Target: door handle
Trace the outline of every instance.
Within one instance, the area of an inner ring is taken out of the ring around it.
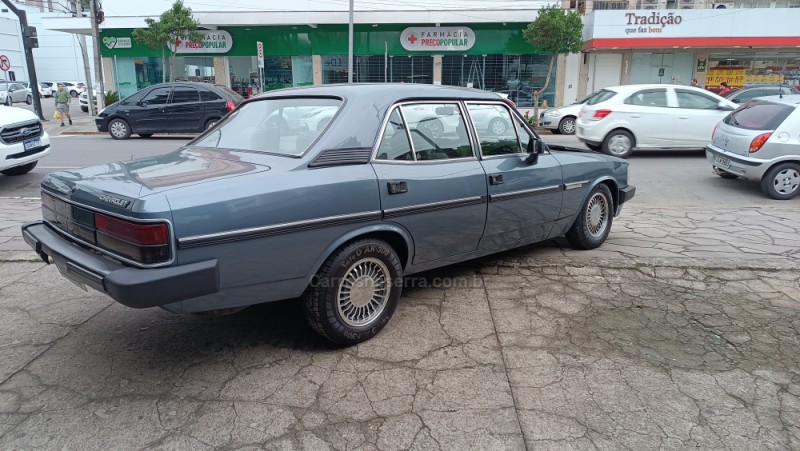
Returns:
[[[406,181],[398,181],[396,182],[388,182],[387,185],[389,194],[397,194],[404,193],[408,192],[408,186]]]
[[[495,175],[490,175],[489,178],[489,183],[492,185],[498,185],[503,184],[503,177],[500,173]]]
[[[685,116],[681,116],[683,117],[679,117],[679,119],[689,119],[689,117]]]
[[[639,115],[631,115],[631,118],[641,118],[641,116]]]

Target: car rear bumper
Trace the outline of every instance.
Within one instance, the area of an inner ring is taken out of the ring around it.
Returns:
[[[707,160],[714,168],[749,180],[760,181],[764,174],[773,164],[773,160],[765,160],[741,156],[718,148],[712,145],[708,145],[705,150]]]
[[[219,292],[219,271],[217,259],[176,266],[148,269],[129,267],[110,260],[71,243],[43,222],[39,221],[22,225],[22,235],[25,240],[46,263],[54,262],[63,276],[82,287],[88,286],[109,296],[121,304],[135,308],[143,308],[160,306]]]
[[[615,213],[615,216],[617,216],[621,213],[622,205],[634,197],[636,190],[635,186],[630,185],[619,189],[618,194],[618,201]]]

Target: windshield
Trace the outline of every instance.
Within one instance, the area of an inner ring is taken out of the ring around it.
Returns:
[[[796,108],[785,104],[762,101],[752,101],[740,107],[735,111],[722,120],[729,125],[744,129],[753,130],[775,130]]]
[[[200,137],[189,145],[201,147],[236,149],[294,156],[303,155],[322,132],[342,105],[341,99],[321,98],[285,98],[258,100],[247,103],[229,115],[209,133]]]
[[[614,91],[604,89],[599,91],[592,94],[585,99],[585,103],[589,105],[594,105],[605,101],[614,97],[617,93]]]

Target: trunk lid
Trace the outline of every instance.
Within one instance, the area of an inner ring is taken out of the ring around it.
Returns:
[[[779,101],[756,100],[744,104],[723,119],[718,125],[713,135],[712,144],[718,148],[737,155],[748,156],[750,147],[753,139],[762,134],[774,132],[794,110],[795,106]]]
[[[264,159],[252,153],[217,149],[195,148],[183,148],[174,152],[156,157],[99,165],[78,170],[57,172],[47,175],[42,182],[42,188],[64,198],[88,205],[99,206],[113,210],[116,206],[128,211],[135,201],[156,194],[204,182],[240,176],[251,173],[269,171],[270,167],[264,164]]]

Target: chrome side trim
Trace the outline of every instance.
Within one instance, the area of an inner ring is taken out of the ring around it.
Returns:
[[[258,238],[331,226],[342,225],[373,220],[380,220],[382,216],[380,211],[373,211],[360,213],[340,215],[277,224],[266,226],[234,230],[209,234],[185,237],[178,240],[178,249],[183,249]]]
[[[490,195],[490,202],[510,200],[522,197],[532,196],[561,191],[563,189],[561,185],[555,185],[551,186],[541,187],[538,188],[514,191]]]
[[[583,187],[589,185],[591,181],[589,180],[585,180],[583,181],[576,182],[565,184],[564,185],[564,189],[565,191],[582,188]]]
[[[406,207],[401,207],[383,210],[383,217],[384,219],[430,212],[462,207],[482,204],[487,202],[486,196],[476,196],[473,197],[415,205]]]

